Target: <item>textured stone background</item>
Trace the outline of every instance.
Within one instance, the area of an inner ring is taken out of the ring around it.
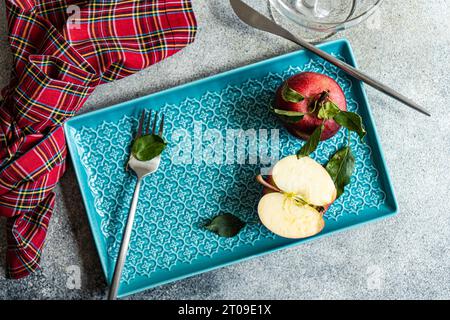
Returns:
[[[367,89],[379,134],[400,206],[400,214],[393,218],[287,250],[221,269],[135,295],[131,299],[311,299],[450,298],[450,142],[449,91],[450,73],[450,3],[444,1],[401,1],[384,1],[379,15],[368,22],[340,34],[336,37],[347,37],[353,46],[360,68],[418,101],[430,110],[434,117],[426,118],[372,89]],[[195,43],[182,52],[157,65],[124,80],[102,86],[91,96],[83,112],[101,108],[298,49],[295,45],[281,39],[244,27],[231,12],[226,0],[193,0],[199,23],[199,33]],[[15,281],[4,279],[4,266],[0,267],[0,299],[103,299],[106,293],[104,279],[88,225],[73,169],[70,165],[57,190],[57,207],[51,224],[42,262],[43,270],[23,280]],[[7,83],[11,59],[7,42],[3,0],[0,10],[0,86]],[[67,283],[69,266],[81,267],[81,289],[69,289]],[[0,257],[5,255],[4,219],[0,219]],[[248,1],[267,13],[265,1]]]

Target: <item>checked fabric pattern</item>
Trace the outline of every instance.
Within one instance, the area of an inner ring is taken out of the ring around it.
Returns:
[[[2,101],[0,105],[0,215],[7,218],[7,271],[10,278],[21,278],[38,269],[42,250],[55,200],[53,189],[63,174],[65,167],[66,147],[62,124],[79,110],[96,87],[101,84],[128,76],[172,55],[193,41],[196,33],[196,22],[190,0],[92,0],[88,1],[72,0],[6,0],[9,37],[14,63],[9,85],[2,90]]]

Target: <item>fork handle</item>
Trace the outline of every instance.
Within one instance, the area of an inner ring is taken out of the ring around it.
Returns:
[[[109,291],[108,300],[116,300],[122,274],[128,250],[136,212],[140,190],[141,178],[138,178],[133,197],[128,217],[127,222],[123,236],[121,245],[118,257],[116,263],[113,277],[110,289]]]

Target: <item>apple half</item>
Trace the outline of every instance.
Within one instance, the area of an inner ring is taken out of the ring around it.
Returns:
[[[273,168],[270,183],[266,181],[257,180],[265,186],[266,193],[259,202],[258,207],[258,213],[261,221],[269,230],[278,235],[287,238],[292,238],[296,239],[309,237],[318,233],[324,228],[325,224],[323,217],[323,213],[336,198],[337,192],[333,180],[325,169],[318,163],[309,157],[303,157],[299,159],[294,155],[279,160]],[[268,188],[271,192],[267,193]]]

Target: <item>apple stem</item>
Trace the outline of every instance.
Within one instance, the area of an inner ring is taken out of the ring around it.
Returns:
[[[277,192],[282,193],[282,191],[276,187],[266,181],[262,176],[263,175],[259,175],[256,177],[256,181],[263,186],[273,191]]]

